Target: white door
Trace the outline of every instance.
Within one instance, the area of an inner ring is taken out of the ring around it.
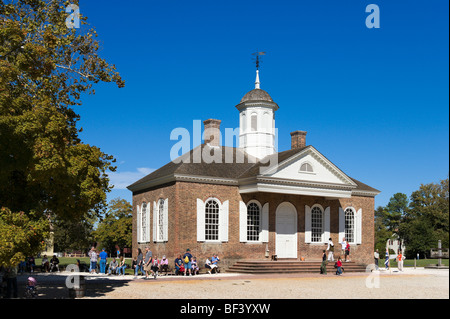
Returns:
[[[290,203],[284,202],[277,207],[276,214],[276,254],[278,258],[297,258],[297,212],[294,206]]]

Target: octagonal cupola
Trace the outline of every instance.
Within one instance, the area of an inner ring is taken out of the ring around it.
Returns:
[[[275,111],[279,108],[268,93],[260,88],[259,70],[256,70],[255,88],[244,95],[240,102],[236,107],[240,111],[239,147],[249,154],[259,159],[261,159],[276,152],[275,141],[276,136],[275,123]]]

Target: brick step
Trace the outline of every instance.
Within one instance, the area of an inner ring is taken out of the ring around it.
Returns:
[[[310,262],[288,261],[239,261],[227,269],[227,272],[252,273],[256,274],[281,273],[316,273],[320,271],[321,262]],[[354,262],[344,262],[343,265],[345,272],[365,272],[365,266]],[[334,262],[329,262],[327,266],[327,271],[334,271]]]

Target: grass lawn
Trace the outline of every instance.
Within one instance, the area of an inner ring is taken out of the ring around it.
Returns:
[[[421,260],[416,260],[416,266],[419,267],[423,267],[427,266],[431,264],[436,264],[438,263],[438,259],[419,259]],[[412,259],[408,259],[404,260],[404,267],[414,267],[414,260]],[[397,268],[397,261],[391,259],[390,262],[390,266],[396,268]],[[442,265],[449,266],[449,259],[442,259]],[[380,258],[379,261],[379,267],[384,268],[384,262],[385,260]]]

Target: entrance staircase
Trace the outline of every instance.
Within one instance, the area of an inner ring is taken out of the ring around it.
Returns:
[[[287,274],[310,273],[320,273],[321,261],[309,261],[287,260],[279,260],[277,261],[251,260],[242,260],[237,262],[228,268],[226,272],[254,274]],[[365,265],[352,262],[343,262],[344,272],[366,272],[366,267]],[[334,262],[329,262],[327,265],[327,273],[333,273],[337,270],[334,267]]]

